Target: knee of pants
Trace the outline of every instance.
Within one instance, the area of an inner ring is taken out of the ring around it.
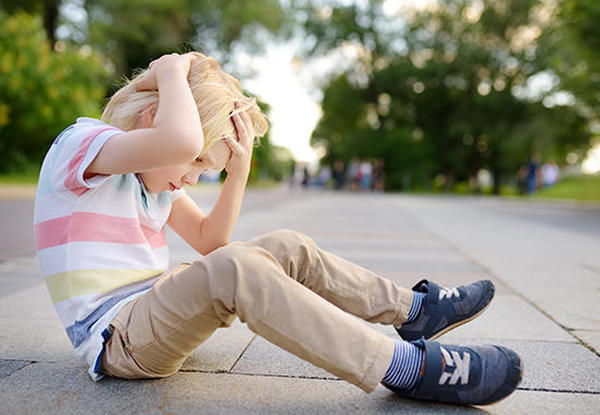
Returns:
[[[317,246],[314,240],[300,232],[288,229],[281,229],[266,234],[256,238],[257,244],[265,249],[278,259],[282,258],[297,257],[298,254],[302,254],[311,253],[315,250]]]
[[[201,260],[197,262],[206,268],[209,289],[211,298],[219,303],[230,313],[236,313],[235,306],[236,298],[240,293],[241,287],[258,282],[265,274],[264,270],[275,262],[267,252],[259,247],[246,246],[240,243],[233,243],[213,251]],[[243,282],[248,279],[248,284]]]

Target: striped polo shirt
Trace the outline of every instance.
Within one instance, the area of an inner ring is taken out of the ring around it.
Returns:
[[[76,123],[65,130],[56,138],[44,160],[40,174],[35,203],[34,226],[37,254],[47,287],[57,312],[78,355],[88,363],[90,376],[97,381],[103,376],[99,373],[103,345],[110,335],[108,325],[120,308],[133,299],[148,290],[169,265],[169,254],[164,228],[171,210],[172,203],[184,191],[149,193],[136,174],[108,175],[97,175],[84,180],[83,174],[108,139],[124,132],[96,119],[79,118]]]

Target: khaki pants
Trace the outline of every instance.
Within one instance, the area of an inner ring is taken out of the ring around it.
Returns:
[[[254,332],[290,352],[369,392],[373,390],[384,376],[393,355],[393,340],[345,313],[347,312],[371,322],[399,325],[406,320],[412,301],[412,291],[402,288],[370,271],[318,248],[313,240],[298,232],[283,230],[261,236],[244,243],[231,243],[190,264],[184,264],[166,274],[149,291],[123,307],[111,322],[112,335],[106,344],[102,362],[102,372],[116,377],[127,378],[165,377],[177,372],[187,357],[218,328],[232,325],[236,316]]]

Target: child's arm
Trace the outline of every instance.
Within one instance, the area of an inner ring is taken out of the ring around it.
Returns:
[[[191,161],[202,151],[204,141],[199,114],[187,81],[191,59],[195,59],[194,54],[179,55],[174,54],[163,56],[152,63],[149,75],[136,85],[136,90],[158,89],[159,95],[158,107],[152,127],[135,129],[114,137],[106,143],[86,171],[86,175],[101,174],[120,174],[141,172],[157,168],[175,165]]]
[[[205,255],[216,249],[229,243],[230,237],[239,214],[248,177],[255,133],[250,119],[246,112],[233,115],[233,119],[237,134],[237,140],[227,136],[227,142],[231,151],[231,155],[226,167],[227,177],[223,185],[218,199],[210,213],[205,217],[197,206],[189,196],[185,195],[181,197],[173,203],[171,214],[167,224],[192,247],[201,254]]]

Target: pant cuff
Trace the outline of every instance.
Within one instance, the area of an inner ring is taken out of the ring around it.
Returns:
[[[392,360],[394,349],[394,341],[390,338],[384,335],[381,335],[377,350],[373,358],[373,362],[365,374],[361,382],[357,385],[366,392],[369,393],[375,390],[375,389],[383,378]]]

